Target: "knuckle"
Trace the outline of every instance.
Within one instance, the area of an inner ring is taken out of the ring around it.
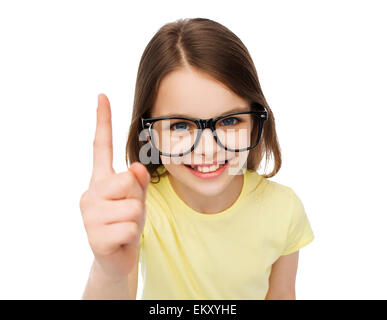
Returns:
[[[112,185],[109,182],[110,177],[106,177],[95,181],[92,186],[92,190],[91,190],[93,195],[99,198],[102,197],[103,197],[104,193],[109,186]]]
[[[84,213],[82,217],[83,217],[83,221],[85,229],[88,234],[93,230],[93,226],[95,225],[95,221],[92,214],[88,213]]]
[[[96,180],[92,187],[92,193],[97,197],[101,197],[102,193],[102,190],[104,190],[103,186],[103,182],[100,180],[97,181]]]
[[[103,254],[102,255],[107,251],[107,247],[106,243],[99,241],[95,241],[92,243],[91,241],[90,243],[93,249],[93,251],[99,254]]]
[[[112,212],[114,208],[112,206],[111,202],[108,200],[97,200],[95,207],[94,213],[92,218],[94,223],[98,225],[102,225],[104,224],[108,221],[109,217],[109,213]]]
[[[122,172],[118,174],[120,179],[119,179],[124,186],[127,187],[133,185],[134,181],[134,176],[129,172]]]
[[[127,233],[126,231],[125,237],[127,242],[134,243],[136,240],[138,235],[138,231],[139,229],[137,224],[135,223],[131,223],[128,228]]]
[[[81,199],[80,204],[83,221],[83,222],[87,232],[88,231],[92,228],[100,223],[100,219],[98,218],[102,215],[100,213],[105,210],[104,207],[104,203],[98,199],[94,199],[91,202],[90,195],[87,194]]]
[[[88,190],[84,191],[86,192],[83,192],[79,200],[79,206],[81,210],[82,212],[86,206],[88,202],[88,198],[89,194],[88,195]]]
[[[100,233],[102,231],[97,232],[95,229],[94,231],[89,237],[89,241],[91,248],[92,246],[93,251],[97,252],[99,254],[103,254],[107,249],[109,245],[109,241],[101,236]]]
[[[119,189],[120,190],[125,192],[127,191],[129,195],[129,191],[133,188],[134,184],[134,182],[133,177],[124,173],[119,173],[115,178],[115,182]]]
[[[129,181],[125,178],[123,176],[119,176],[117,180],[117,184],[119,185],[120,190],[124,190],[128,189],[128,188],[130,185],[130,181]]]
[[[137,219],[141,218],[142,214],[144,210],[144,205],[141,201],[137,199],[133,199],[132,204],[131,202],[132,211],[134,218]]]

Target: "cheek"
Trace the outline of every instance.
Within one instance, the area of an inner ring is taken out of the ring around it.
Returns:
[[[169,173],[170,173],[174,176],[179,176],[183,174],[186,169],[183,163],[184,163],[182,158],[180,157],[166,157],[162,156],[160,157],[163,165]]]
[[[230,162],[229,171],[228,169],[228,174],[231,175],[239,174],[241,169],[247,166],[247,160],[249,152],[248,151],[246,152],[240,152],[239,154],[235,154],[231,161]]]
[[[170,157],[160,156],[161,161],[163,165],[167,168],[167,166],[172,168],[173,167],[177,167],[183,164],[186,161],[181,157]]]
[[[183,165],[185,164],[164,164],[165,169],[167,170],[168,174],[174,177],[175,181],[177,180],[178,181],[182,184],[184,184],[189,180],[190,172],[188,172],[188,169]]]
[[[232,164],[236,166],[242,166],[245,162],[246,161],[248,156],[247,152],[240,152],[239,154],[235,155],[232,159],[231,164]]]

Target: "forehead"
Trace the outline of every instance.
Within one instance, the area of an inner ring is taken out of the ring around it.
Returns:
[[[185,115],[190,117],[201,118],[208,118],[213,117],[228,110],[239,108],[244,111],[248,106],[248,102],[244,99],[240,97],[230,90],[222,83],[213,78],[206,73],[189,68],[183,68],[169,73],[161,82],[153,108],[151,112],[151,117],[167,116],[177,114]]]

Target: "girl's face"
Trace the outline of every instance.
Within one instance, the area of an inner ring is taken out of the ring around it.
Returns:
[[[190,68],[182,68],[167,75],[161,82],[154,106],[151,112],[151,117],[157,117],[179,115],[195,118],[206,119],[215,117],[227,113],[250,110],[248,102],[229,90],[226,86],[204,73]],[[162,163],[172,176],[175,183],[181,184],[194,193],[208,197],[220,195],[237,175],[247,160],[248,151],[238,152],[227,151],[218,145],[209,129],[204,129],[195,150],[181,157],[171,157],[161,156]],[[205,179],[197,175],[184,164],[196,165],[213,163],[218,162],[223,163],[227,160],[228,164],[221,174],[209,179]]]

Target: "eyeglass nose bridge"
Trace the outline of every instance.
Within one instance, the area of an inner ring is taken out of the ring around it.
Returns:
[[[213,138],[215,139],[216,143],[223,147],[219,142],[217,136],[215,129],[216,130],[214,123],[213,118],[208,118],[210,119],[197,119],[197,122],[199,129],[200,127],[199,134],[197,137],[192,150],[191,151],[195,150],[202,136],[203,131],[207,128],[208,128],[211,130]]]
[[[213,132],[215,131],[213,119],[211,118],[209,119],[199,119],[199,125],[201,130],[203,130],[207,128],[211,129],[212,133]]]

